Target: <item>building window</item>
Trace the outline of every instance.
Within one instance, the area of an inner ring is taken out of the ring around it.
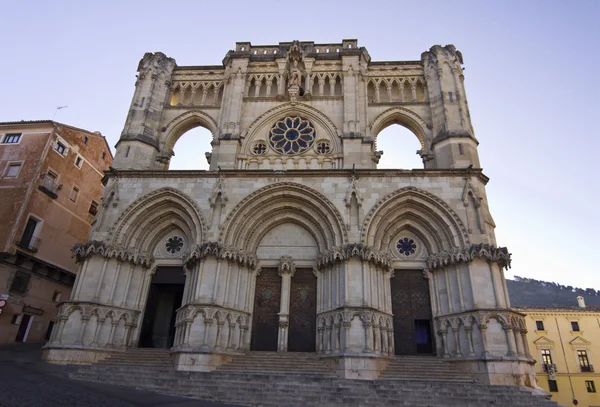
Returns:
[[[88,142],[88,137],[86,136],[85,135],[83,140],[84,144],[87,144]]]
[[[104,153],[103,151],[101,156],[103,160],[104,158],[105,160],[106,155],[105,151]]]
[[[542,359],[542,363],[545,364],[552,364],[552,358],[551,353],[549,349],[542,349],[541,351]]]
[[[22,294],[26,293],[30,279],[30,275],[24,272],[20,271],[16,271],[15,275],[10,286],[9,291],[12,292]]]
[[[44,175],[41,186],[37,187],[43,192],[55,199],[58,197],[57,193],[61,186],[58,185],[58,175],[50,170]]]
[[[10,134],[6,134],[2,142],[2,143],[7,144],[15,144],[19,143],[22,135],[21,133],[12,133]]]
[[[576,332],[580,331],[580,330],[579,326],[578,321],[572,321],[571,324],[572,327],[572,331],[576,331]]]
[[[54,293],[52,297],[52,301],[57,303],[61,301],[62,293],[58,291],[54,291]]]
[[[583,372],[593,372],[593,367],[589,363],[588,355],[586,350],[578,350],[577,353],[578,360],[580,367],[580,371]]]
[[[590,393],[596,393],[596,390],[594,381],[587,381],[587,380],[585,381],[587,392]]]
[[[98,207],[99,205],[97,202],[93,201],[92,201],[90,205],[89,212],[91,214],[95,216],[96,215],[98,211]]]
[[[82,157],[78,155],[75,160],[75,165],[76,167],[81,169],[83,161],[83,159]]]
[[[9,163],[6,170],[5,175],[5,177],[10,178],[15,178],[18,176],[22,166],[22,163]]]
[[[552,392],[558,392],[557,380],[548,380],[549,391]]]
[[[66,145],[59,141],[57,141],[54,147],[55,151],[64,156],[65,154],[66,156],[67,149]]]
[[[11,320],[11,324],[16,325],[20,325],[22,318],[22,314],[17,314],[13,315]]]
[[[28,250],[36,252],[39,245],[39,238],[35,237],[40,221],[32,217],[29,217],[21,238],[17,244],[19,246]]]
[[[70,197],[69,197],[71,201],[76,202],[78,197],[79,189],[78,187],[74,186],[71,192]]]
[[[464,155],[463,148],[463,147],[461,143],[458,143],[458,149],[459,155],[462,155],[460,156]]]
[[[544,331],[545,329],[544,330],[544,325],[543,321],[539,320],[537,321],[536,322],[536,330],[540,331]]]
[[[450,102],[453,102],[453,94],[452,92],[448,92],[448,97]]]

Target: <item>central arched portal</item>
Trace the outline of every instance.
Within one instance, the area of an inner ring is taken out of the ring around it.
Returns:
[[[400,355],[433,354],[432,316],[429,285],[423,274],[423,270],[395,270],[394,277],[390,279],[394,334],[395,354]]]
[[[277,351],[314,352],[316,348],[316,326],[317,278],[313,273],[313,267],[316,262],[318,250],[316,240],[309,231],[297,223],[287,222],[274,227],[265,234],[257,248],[257,256],[261,264],[261,270],[256,279],[251,342],[251,350],[260,351]],[[282,268],[280,260],[285,257],[291,261],[286,268]]]

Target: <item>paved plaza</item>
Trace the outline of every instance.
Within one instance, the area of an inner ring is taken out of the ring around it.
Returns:
[[[103,407],[107,406],[114,407],[237,407],[235,405],[167,396],[144,391],[136,390],[126,387],[85,382],[69,379],[65,368],[61,366],[50,365],[41,361],[41,352],[39,344],[16,344],[0,346],[0,407]]]

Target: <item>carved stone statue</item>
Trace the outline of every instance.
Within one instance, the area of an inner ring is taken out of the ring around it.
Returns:
[[[301,87],[301,72],[299,68],[298,67],[298,60],[294,60],[292,65],[294,66],[290,67],[290,72],[289,87],[296,86]]]

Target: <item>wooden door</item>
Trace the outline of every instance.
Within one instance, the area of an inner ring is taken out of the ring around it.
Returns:
[[[260,274],[256,277],[256,283],[252,324],[251,350],[258,351],[277,351],[277,345],[279,326],[279,318],[281,294],[281,278],[278,274],[276,269],[262,269]]]
[[[317,290],[317,279],[314,275],[311,269],[297,269],[294,276],[291,280],[290,307],[288,342],[288,351],[293,352],[316,352],[316,312]]]
[[[431,354],[433,349],[432,342],[431,327],[432,315],[428,280],[424,278],[422,270],[395,270],[395,277],[390,280],[391,287],[395,353],[399,355],[411,355],[420,353]]]
[[[15,341],[18,342],[25,342],[26,338],[26,336],[31,320],[31,316],[27,314],[24,314],[21,320]]]

